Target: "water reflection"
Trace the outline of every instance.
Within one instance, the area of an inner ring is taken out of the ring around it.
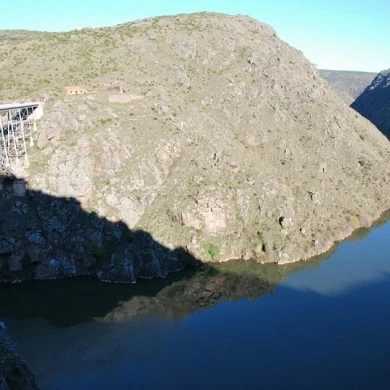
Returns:
[[[373,230],[361,229],[350,239],[335,247],[330,252],[310,261],[283,266],[261,265],[253,262],[235,261],[225,263],[209,265],[171,275],[166,280],[140,280],[136,285],[99,283],[94,280],[82,279],[25,282],[19,285],[0,285],[0,319],[11,318],[20,319],[43,318],[56,327],[70,326],[93,320],[106,321],[123,321],[150,313],[159,314],[171,319],[180,318],[198,310],[210,307],[222,301],[233,301],[243,299],[253,300],[274,291],[278,284],[298,290],[310,290],[323,295],[332,295],[344,293],[349,289],[369,281],[380,280],[390,273],[390,262],[388,256],[388,239],[390,235],[390,222],[386,222],[390,214],[386,214]],[[356,242],[357,237],[365,240]]]
[[[263,388],[274,389],[294,388],[307,389],[381,388],[390,382],[387,357],[390,351],[390,316],[382,297],[390,297],[390,279],[377,283],[368,284],[352,289],[342,296],[323,296],[311,291],[299,291],[280,285],[273,293],[255,301],[224,302],[209,309],[196,312],[173,321],[164,317],[147,315],[124,321],[91,322],[63,328],[53,328],[42,319],[30,320],[27,324],[20,320],[9,320],[8,325],[14,338],[18,341],[20,350],[34,373],[42,389],[96,389],[158,386],[171,389],[213,387],[257,389],[260,382]]]
[[[300,290],[309,290],[324,295],[337,295],[344,294],[350,290],[364,284],[372,282],[378,282],[387,278],[390,273],[389,238],[390,238],[390,213],[386,213],[375,225],[373,229],[360,229],[350,238],[337,247],[331,257],[331,261],[318,262],[319,267],[316,269],[304,270],[301,272],[291,275],[286,281],[282,282],[284,286]]]
[[[272,291],[276,283],[286,276],[291,271],[292,267],[261,266],[255,263],[245,263],[235,262],[230,264],[211,266],[206,265],[197,269],[172,275],[165,280],[146,281],[142,280],[134,285],[112,284],[100,283],[93,280],[78,279],[68,280],[29,282],[18,285],[0,285],[0,296],[1,318],[29,319],[34,318],[43,318],[56,327],[70,326],[89,321],[123,321],[149,313],[158,313],[172,319],[182,317],[202,308],[210,307],[221,301],[231,301],[243,298],[254,299]]]
[[[203,267],[174,275],[165,280],[141,281],[135,285],[103,284],[86,280],[51,281],[0,286],[0,313],[42,389],[96,389],[158,386],[171,389],[208,387],[329,389],[384,387],[390,383],[387,357],[390,352],[390,314],[385,303],[390,296],[390,221],[381,226],[369,231],[359,231],[365,240],[350,240],[339,245],[326,261],[322,259],[280,267],[249,262],[232,262]]]

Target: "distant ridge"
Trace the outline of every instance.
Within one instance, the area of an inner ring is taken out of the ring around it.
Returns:
[[[49,33],[42,32],[38,31],[22,30],[0,30],[0,42],[8,42],[10,43],[20,41],[28,41],[40,37],[44,36]]]
[[[382,133],[390,139],[390,68],[379,73],[372,82],[355,101],[351,106],[353,108],[368,119],[382,131]]]
[[[355,71],[335,70],[319,69],[319,73],[321,77],[331,84],[342,99],[349,105],[362,93],[365,88],[369,85],[376,75],[376,73],[368,72]]]

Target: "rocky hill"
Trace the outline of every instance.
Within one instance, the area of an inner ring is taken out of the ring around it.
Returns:
[[[331,84],[342,99],[349,105],[357,98],[372,81],[377,73],[354,71],[344,71],[334,70],[318,69],[319,73],[321,77]]]
[[[24,180],[15,180],[8,177],[4,178],[0,177],[0,259],[0,282],[16,282],[31,279],[50,279],[79,276],[89,276],[105,281],[134,283],[139,278],[164,278],[170,273],[184,269],[184,262],[195,264],[199,262],[190,256],[184,248],[177,248],[171,250],[156,242],[148,232],[134,229],[131,232],[123,222],[112,222],[93,213],[85,212],[76,199],[55,197],[30,189],[26,193]]]
[[[377,126],[380,131],[390,139],[390,69],[388,69],[379,73],[372,82],[353,103],[351,106],[353,108]]]
[[[28,168],[19,167],[18,174],[26,179],[33,194],[41,192],[52,201],[54,197],[77,199],[85,213],[94,213],[115,225],[122,221],[130,228],[149,233],[157,243],[171,252],[180,247],[197,259],[208,261],[221,261],[241,258],[282,264],[308,258],[328,250],[334,242],[347,236],[356,228],[369,224],[390,206],[390,143],[374,126],[344,104],[301,53],[280,40],[273,29],[248,17],[213,14],[193,14],[150,19],[109,28],[87,29],[58,34],[43,34],[33,39],[14,41],[1,46],[0,72],[3,82],[0,87],[0,96],[3,101],[45,98],[45,113],[38,126],[36,148],[30,150]],[[49,255],[40,269],[72,264],[85,270],[84,257],[72,256],[68,240],[62,253],[65,263],[52,262]],[[130,268],[135,260],[131,252],[116,253],[104,250],[101,262],[111,262],[110,272],[119,268],[112,263],[125,258]],[[63,86],[81,86],[87,94],[64,96]],[[41,213],[46,218],[55,217],[61,209],[54,205]],[[98,256],[87,244],[82,247],[94,257]],[[53,248],[60,234],[49,236]],[[19,245],[29,245],[26,234]],[[15,207],[23,214],[23,202]]]

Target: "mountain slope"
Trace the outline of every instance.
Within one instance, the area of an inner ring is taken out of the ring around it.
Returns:
[[[95,211],[113,221],[122,220],[130,227],[150,232],[154,238],[168,248],[184,247],[200,260],[219,261],[236,258],[251,258],[282,263],[300,260],[328,250],[334,242],[350,234],[353,229],[368,224],[390,205],[390,144],[377,129],[344,104],[301,53],[279,39],[273,29],[248,17],[213,14],[193,14],[151,19],[104,29],[89,29],[60,34],[47,34],[29,42],[17,42],[2,48],[0,96],[5,100],[46,97],[45,114],[40,123],[37,138],[38,149],[30,150],[30,165],[24,174],[32,187],[57,196],[76,197],[86,210]],[[64,97],[62,90],[65,85],[80,85],[88,89],[88,95]],[[125,93],[114,91],[121,86]]]
[[[372,81],[376,75],[376,73],[367,72],[351,71],[340,71],[334,70],[318,69],[320,76],[330,83],[335,89],[341,98],[349,105],[355,100]]]
[[[351,106],[362,115],[371,121],[385,135],[390,139],[390,69],[388,69],[379,73],[372,82],[354,102]]]
[[[27,41],[36,39],[44,36],[49,33],[46,33],[37,31],[21,30],[0,30],[0,42],[2,42],[2,44],[7,43],[12,43],[15,41]]]

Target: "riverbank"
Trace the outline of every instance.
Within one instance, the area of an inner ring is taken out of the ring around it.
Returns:
[[[20,282],[28,280],[63,279],[77,277],[88,277],[107,282],[134,283],[139,279],[161,279],[172,273],[200,264],[214,262],[218,263],[230,260],[253,260],[259,263],[273,263],[282,265],[304,261],[331,251],[334,246],[361,228],[368,228],[390,213],[381,211],[389,208],[385,201],[378,202],[376,211],[371,209],[371,213],[347,215],[336,223],[332,220],[328,227],[314,233],[309,233],[310,229],[299,228],[297,239],[290,238],[288,246],[277,249],[275,245],[271,248],[262,241],[266,240],[260,235],[257,240],[243,245],[250,247],[245,250],[234,247],[227,237],[221,246],[211,243],[206,247],[208,256],[198,257],[199,251],[193,251],[191,245],[175,248],[161,244],[153,235],[143,230],[131,230],[122,222],[113,222],[92,212],[85,211],[76,199],[56,197],[27,187],[23,180],[12,179],[3,182],[0,194],[0,204],[6,223],[0,224],[0,282]],[[287,234],[283,222],[280,227],[280,236]]]
[[[361,216],[355,215],[350,216],[344,226],[330,233],[328,236],[324,234],[321,238],[317,237],[313,238],[312,243],[312,248],[308,250],[306,255],[302,257],[294,257],[282,258],[275,263],[282,265],[302,261],[307,261],[315,257],[323,255],[331,251],[333,247],[357,233],[362,229],[368,229],[377,225],[379,225],[390,217],[390,211],[388,207],[378,209],[370,214],[366,214]]]

